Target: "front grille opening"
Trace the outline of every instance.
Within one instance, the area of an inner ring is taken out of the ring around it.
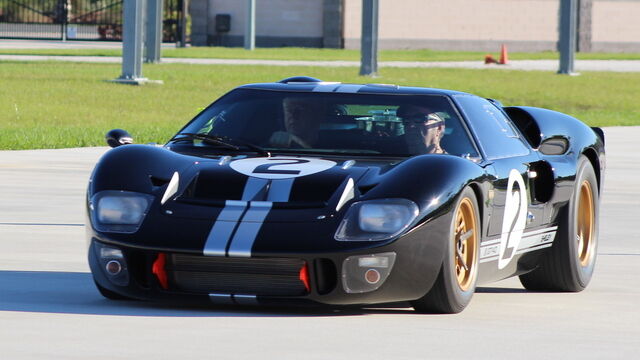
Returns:
[[[128,255],[128,265],[130,273],[134,281],[141,287],[145,289],[150,289],[150,282],[149,275],[147,269],[150,268],[150,263],[149,254],[139,251],[131,251]]]
[[[206,294],[213,293],[246,294],[266,296],[298,296],[305,295],[307,291],[303,282],[300,278],[300,272],[305,263],[303,259],[277,258],[232,258],[212,257],[177,254],[172,254],[167,257],[166,268],[170,283],[170,287],[181,291]]]
[[[314,265],[317,288],[317,292],[321,295],[327,294],[334,290],[337,284],[337,270],[335,264],[329,259],[322,258],[314,260]]]

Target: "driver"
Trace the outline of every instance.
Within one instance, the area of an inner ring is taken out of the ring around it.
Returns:
[[[444,154],[447,152],[441,146],[441,140],[444,135],[445,127],[445,122],[443,118],[436,113],[425,107],[414,105],[400,106],[395,114],[403,120],[405,133],[403,138],[409,152],[411,153]]]
[[[324,106],[320,103],[311,99],[297,98],[285,98],[283,101],[284,123],[285,131],[277,131],[273,133],[270,139],[270,144],[277,147],[294,148],[312,148],[318,140],[319,127],[325,113]]]

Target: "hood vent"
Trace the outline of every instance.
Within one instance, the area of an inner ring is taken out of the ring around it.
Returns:
[[[168,183],[169,183],[170,179],[167,179],[158,177],[151,175],[150,174],[149,179],[151,183],[154,187],[160,187]]]

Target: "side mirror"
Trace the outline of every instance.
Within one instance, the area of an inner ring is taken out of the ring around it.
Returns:
[[[108,132],[105,136],[106,141],[109,146],[113,148],[120,146],[120,145],[131,144],[133,143],[133,139],[131,135],[127,131],[120,129],[113,129]]]
[[[568,149],[569,143],[567,139],[563,137],[553,137],[544,140],[541,144],[538,149],[542,154],[547,155],[561,155],[565,153]]]

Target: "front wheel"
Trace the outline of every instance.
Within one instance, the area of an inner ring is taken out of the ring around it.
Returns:
[[[467,306],[475,292],[478,268],[480,233],[480,223],[476,197],[472,189],[467,186],[459,196],[454,209],[452,221],[444,259],[438,278],[430,291],[423,297],[412,302],[414,309],[419,312],[432,313],[459,313]]]
[[[569,204],[560,218],[558,234],[549,252],[545,254],[536,270],[520,276],[521,283],[527,290],[542,291],[560,291],[575,292],[582,291],[588,284],[592,276],[596,260],[598,233],[598,218],[599,202],[597,181],[593,167],[587,157],[581,156],[578,162],[574,192]]]

